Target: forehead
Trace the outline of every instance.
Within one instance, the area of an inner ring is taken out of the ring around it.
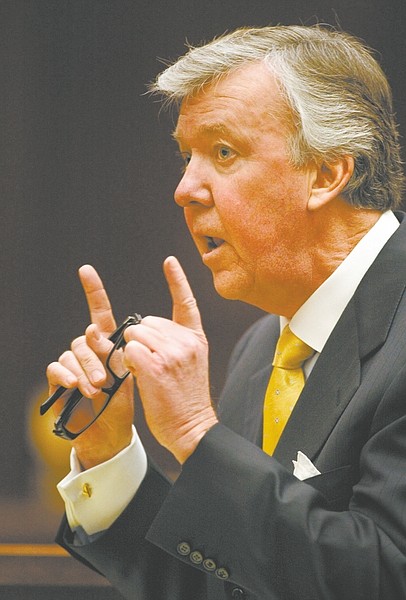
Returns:
[[[282,122],[286,122],[287,114],[287,105],[281,93],[277,80],[263,62],[255,62],[238,69],[216,81],[210,82],[196,93],[185,98],[182,103],[176,128],[173,136],[179,141],[186,138],[192,133],[202,135],[208,134],[219,135],[233,131],[250,128],[261,130],[262,128],[280,130]]]

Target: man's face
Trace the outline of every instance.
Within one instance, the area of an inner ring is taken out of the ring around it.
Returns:
[[[182,105],[175,134],[186,165],[184,174],[175,192],[175,200],[184,210],[186,222],[204,263],[212,272],[215,288],[225,298],[242,300],[268,311],[286,314],[295,310],[297,294],[304,295],[299,304],[310,294],[311,278],[311,254],[309,240],[309,214],[307,206],[312,184],[311,169],[299,170],[293,167],[288,157],[287,144],[286,110],[274,78],[262,63],[252,63],[207,86],[197,94],[187,98]]]

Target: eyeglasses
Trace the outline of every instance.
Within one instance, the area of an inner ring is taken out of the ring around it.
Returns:
[[[54,423],[54,434],[64,439],[73,440],[93,424],[106,408],[112,398],[129,374],[128,370],[123,367],[120,349],[125,346],[124,333],[129,326],[139,324],[142,318],[139,314],[135,313],[126,318],[122,324],[110,335],[109,340],[113,342],[113,346],[106,360],[106,368],[113,381],[112,385],[101,389],[100,393],[92,400],[82,395],[78,388],[72,390],[61,386],[46,400],[40,405],[40,414],[44,415],[60,397],[65,401],[64,407]]]

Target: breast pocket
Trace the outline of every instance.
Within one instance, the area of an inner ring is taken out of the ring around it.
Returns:
[[[355,482],[356,473],[353,465],[348,465],[323,473],[307,479],[304,482],[319,491],[327,500],[329,504],[329,508],[334,511],[338,511],[347,510],[349,505],[349,501],[352,495],[353,486]]]

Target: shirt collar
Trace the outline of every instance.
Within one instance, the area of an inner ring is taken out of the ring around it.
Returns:
[[[399,223],[392,211],[386,211],[353,249],[338,267],[306,301],[293,316],[290,322],[284,317],[280,317],[281,331],[288,322],[292,331],[302,340],[318,352],[321,352],[327,340],[363,277],[383,247],[398,227]]]

